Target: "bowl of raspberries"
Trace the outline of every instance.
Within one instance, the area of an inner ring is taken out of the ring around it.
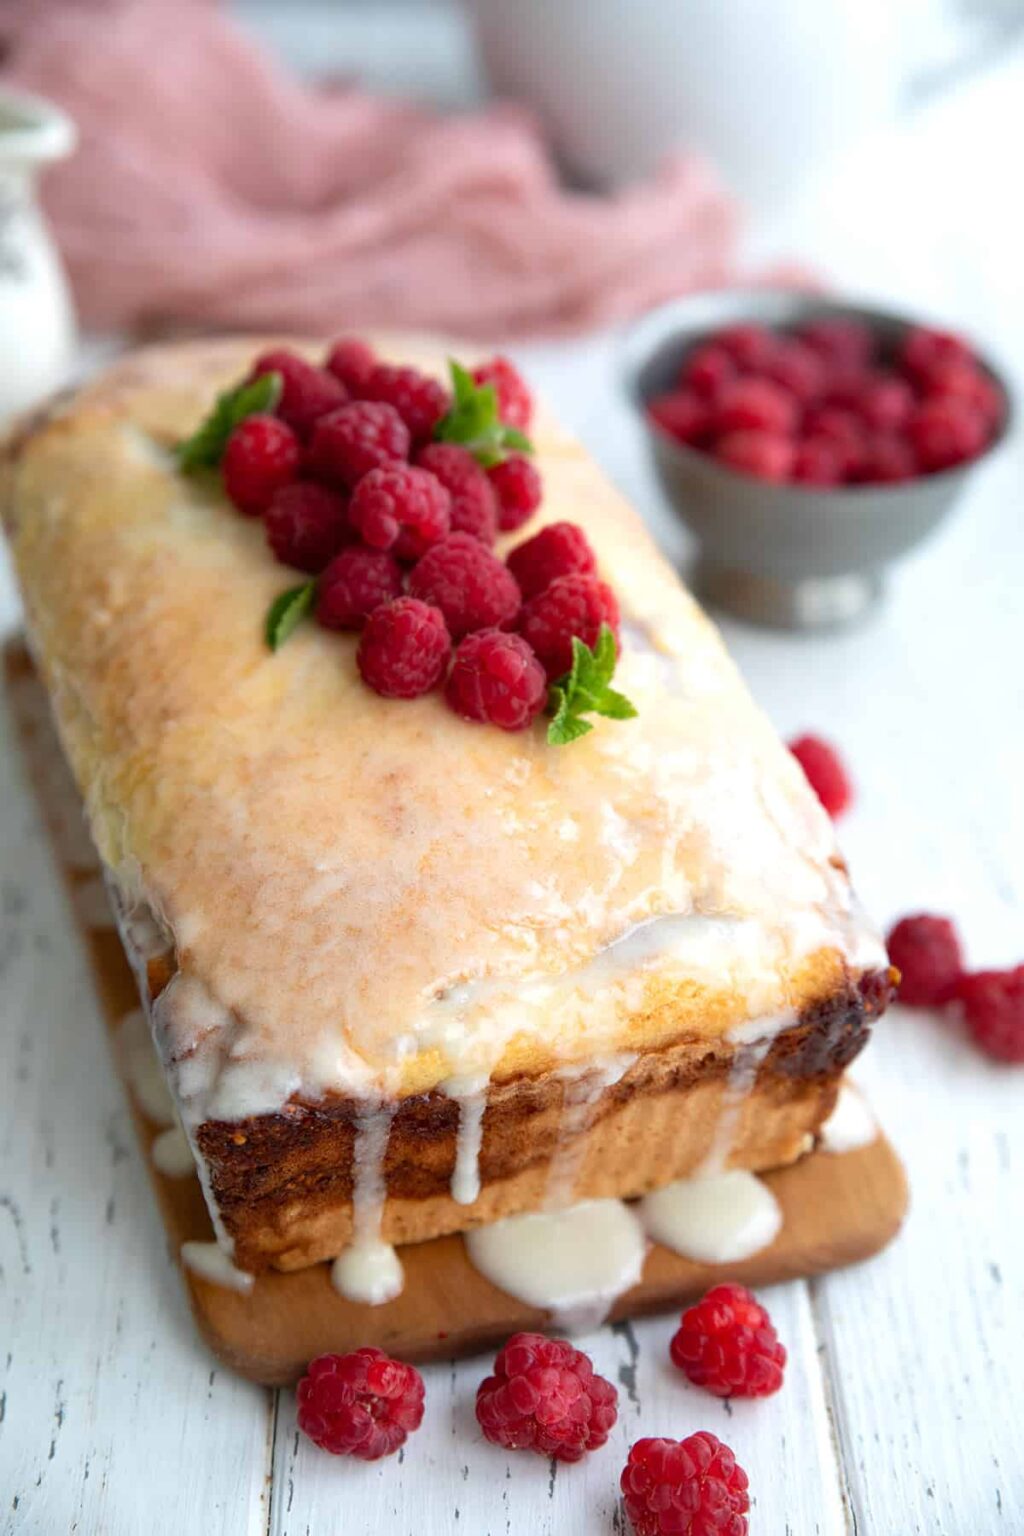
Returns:
[[[992,365],[964,337],[896,314],[803,295],[764,291],[700,294],[658,309],[638,324],[628,344],[628,387],[643,416],[655,464],[666,492],[700,542],[695,580],[705,598],[754,621],[795,628],[842,623],[859,617],[879,595],[883,568],[929,534],[952,508],[970,472],[1006,436],[1011,412],[1007,389]]]

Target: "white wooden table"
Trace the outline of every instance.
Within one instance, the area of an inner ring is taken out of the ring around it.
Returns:
[[[0,1530],[23,1536],[305,1536],[450,1536],[570,1536],[623,1530],[615,1489],[627,1445],[641,1434],[683,1435],[704,1426],[730,1442],[751,1477],[755,1536],[1019,1536],[1024,1530],[1024,1074],[988,1065],[943,1021],[895,1009],[855,1071],[908,1164],[913,1191],[909,1225],[892,1249],[863,1268],[773,1290],[765,1297],[791,1356],[785,1387],[775,1400],[727,1406],[687,1386],[666,1364],[672,1317],[600,1331],[587,1341],[598,1368],[621,1385],[621,1418],[608,1447],[574,1469],[504,1454],[480,1441],[471,1406],[482,1363],[428,1368],[426,1422],[400,1457],[372,1467],[331,1460],[298,1436],[292,1393],[257,1389],[216,1366],[195,1337],[114,1077],[90,984],[5,717],[0,721]],[[812,727],[841,743],[856,776],[859,797],[842,836],[863,896],[881,921],[922,906],[958,914],[975,964],[1024,961],[1024,644],[1022,464],[1019,442],[983,474],[956,519],[894,575],[889,602],[859,631],[822,638],[790,638],[726,623],[727,638],[755,692],[785,734]],[[843,285],[945,314],[1020,364],[1024,351],[1017,191],[1001,196],[984,170],[990,145],[1007,146],[1024,82],[1022,57],[849,169],[809,217],[776,237],[825,263]],[[522,349],[534,378],[680,556],[686,541],[662,508],[615,380],[615,343],[606,338],[573,347]],[[2,624],[16,622],[13,594],[2,587]]]

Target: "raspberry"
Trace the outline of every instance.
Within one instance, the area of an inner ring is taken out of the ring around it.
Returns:
[[[487,475],[469,451],[457,444],[433,443],[420,449],[416,456],[415,464],[434,473],[451,495],[451,531],[466,532],[489,546],[495,542],[498,523],[498,506],[496,494]]]
[[[766,430],[747,429],[730,432],[718,439],[713,450],[715,458],[735,471],[771,482],[785,481],[791,473],[795,454],[794,445],[788,437]]]
[[[541,477],[534,464],[523,454],[513,453],[487,471],[490,483],[497,497],[498,527],[503,532],[514,531],[523,525],[540,506],[542,495]]]
[[[932,1007],[948,1002],[954,994],[963,970],[959,938],[952,920],[923,913],[902,918],[892,929],[886,939],[890,962],[901,972],[899,1000],[909,1006]]]
[[[503,356],[496,356],[473,370],[473,378],[479,384],[494,384],[497,396],[499,416],[506,424],[525,433],[529,431],[533,409],[532,397],[526,383],[510,360]]]
[[[319,1447],[335,1455],[348,1454],[364,1460],[376,1460],[397,1450],[422,1421],[424,1405],[424,1385],[420,1374],[413,1367],[392,1359],[378,1348],[365,1347],[345,1355],[326,1354],[312,1361],[297,1388],[299,1426]]]
[[[372,470],[358,481],[350,501],[349,515],[352,526],[369,546],[379,549],[393,549],[396,558],[414,560],[423,555],[430,546],[445,538],[449,531],[451,502],[448,492],[431,473],[404,463],[392,463]]]
[[[852,471],[852,477],[861,483],[897,483],[913,478],[916,472],[916,465],[913,453],[905,439],[895,434],[882,432],[870,435],[865,444]]]
[[[340,494],[314,482],[296,481],[277,492],[263,516],[269,545],[280,562],[311,574],[318,574],[351,538],[345,499]]]
[[[670,1342],[670,1355],[675,1365],[695,1384],[720,1397],[760,1397],[774,1394],[782,1385],[786,1354],[767,1313],[749,1290],[739,1284],[723,1284],[711,1288],[697,1304],[683,1313],[680,1326]]]
[[[349,395],[343,384],[330,373],[313,365],[286,349],[277,349],[261,354],[252,368],[253,377],[273,371],[281,375],[282,393],[275,413],[290,426],[304,440],[320,418],[346,402]]]
[[[517,615],[521,604],[519,588],[506,566],[485,546],[468,534],[455,533],[435,544],[416,565],[410,578],[409,593],[439,609],[444,616],[450,635],[456,640],[473,631],[509,625]]]
[[[384,403],[358,401],[340,407],[319,421],[313,433],[309,458],[311,469],[330,481],[351,489],[367,472],[390,463],[409,459],[410,437],[407,427],[393,407]]]
[[[950,363],[973,363],[973,357],[969,347],[962,339],[950,333],[923,327],[913,327],[904,337],[899,353],[899,361],[906,375],[923,385],[935,369],[940,368]]]
[[[741,371],[752,373],[762,371],[773,355],[778,344],[778,338],[765,326],[751,323],[734,325],[720,332],[713,338],[713,342],[730,356]]]
[[[513,1335],[496,1357],[493,1374],[482,1381],[476,1395],[476,1417],[486,1439],[507,1449],[528,1449],[564,1462],[578,1462],[586,1453],[604,1444],[617,1417],[617,1392],[610,1382],[595,1374],[590,1359],[565,1341],[549,1339],[538,1334],[524,1332]]]
[[[1002,398],[992,380],[971,363],[951,361],[934,367],[929,373],[924,386],[926,398],[951,398],[961,401],[979,413],[990,428],[994,428],[1002,418]]]
[[[400,596],[403,590],[402,568],[390,553],[353,545],[341,551],[328,565],[321,576],[318,591],[316,617],[323,626],[330,629],[361,629],[368,615],[377,607]]]
[[[626,1510],[637,1536],[747,1536],[748,1479],[731,1450],[708,1431],[700,1431],[681,1441],[645,1437],[632,1445],[620,1482]]]
[[[705,441],[713,418],[713,414],[708,402],[700,397],[695,390],[677,390],[654,398],[647,405],[648,416],[656,426],[678,441],[699,446]]]
[[[805,430],[808,436],[826,439],[834,443],[842,459],[844,476],[855,473],[865,450],[865,435],[863,426],[858,416],[852,410],[831,406],[822,406],[809,409],[805,422]]]
[[[423,443],[430,440],[438,423],[448,410],[450,403],[449,393],[437,380],[411,367],[399,367],[379,363],[364,381],[360,390],[360,398],[391,404],[406,424],[414,444]]]
[[[698,347],[685,359],[678,381],[680,390],[684,392],[691,390],[706,401],[716,400],[724,385],[736,378],[737,369],[736,364],[729,352],[712,341]]]
[[[785,389],[803,405],[809,404],[820,396],[824,387],[826,368],[821,356],[811,347],[796,338],[780,338],[774,351],[762,367],[760,375]]]
[[[720,434],[751,430],[762,430],[778,434],[787,434],[795,429],[797,417],[797,405],[792,395],[770,379],[759,378],[740,378],[722,390],[714,415],[714,429]]]
[[[508,567],[518,584],[524,600],[535,597],[559,577],[575,573],[591,574],[596,568],[596,557],[582,528],[572,522],[558,522],[549,525],[514,549],[507,557]]]
[[[985,444],[987,437],[986,425],[982,416],[968,404],[954,397],[938,397],[925,400],[914,412],[907,425],[907,435],[916,455],[918,465],[926,472],[936,472],[953,467],[976,456]]]
[[[488,628],[466,636],[457,647],[445,691],[446,700],[455,713],[467,720],[488,722],[510,731],[525,729],[546,705],[548,689],[544,671],[531,648],[520,636]]]
[[[569,671],[572,664],[572,638],[577,635],[591,650],[596,643],[602,624],[609,624],[618,640],[619,610],[615,594],[609,586],[594,575],[577,572],[557,578],[523,606],[517,629],[536,653],[551,682]]]
[[[271,416],[256,414],[242,421],[230,434],[222,460],[222,471],[226,493],[238,510],[249,515],[258,515],[265,510],[276,491],[291,481],[297,473],[300,459],[300,449],[297,437],[288,425]]]
[[[441,611],[413,597],[401,597],[375,608],[368,618],[357,650],[357,664],[365,682],[383,697],[410,699],[427,693],[437,685],[446,670],[451,651],[450,640]]]
[[[811,786],[829,815],[834,819],[843,813],[852,802],[852,787],[844,766],[836,750],[822,739],[811,735],[806,735],[789,743],[789,749],[802,768]]]
[[[879,373],[867,377],[862,383],[856,397],[854,407],[862,419],[869,427],[889,431],[898,430],[906,424],[914,407],[914,395],[909,383],[893,374]]]
[[[359,398],[369,376],[377,365],[377,358],[368,343],[358,338],[344,338],[335,342],[330,348],[325,365],[328,371],[338,378],[353,397]]]
[[[1011,970],[978,972],[963,976],[958,987],[958,995],[963,1005],[967,1025],[976,1044],[994,1059],[1011,1064],[1024,1064],[1024,964]]]
[[[838,317],[823,319],[805,324],[796,333],[797,337],[820,355],[828,365],[864,369],[869,363],[875,351],[874,339],[869,328],[860,321]]]
[[[797,444],[793,460],[791,475],[793,480],[803,484],[826,486],[840,484],[844,478],[845,458],[840,448],[826,437],[810,436]]]

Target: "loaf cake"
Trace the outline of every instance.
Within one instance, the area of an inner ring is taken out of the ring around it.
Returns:
[[[0,502],[24,603],[27,632],[82,799],[171,1088],[195,1153],[218,1238],[242,1270],[293,1269],[339,1255],[368,1218],[386,1242],[413,1243],[561,1201],[635,1196],[712,1166],[766,1171],[804,1155],[835,1101],[841,1076],[891,994],[885,952],[857,908],[830,823],[798,767],[750,699],[714,628],[659,555],[640,521],[576,443],[545,416],[533,432],[545,495],[536,525],[568,518],[583,525],[622,608],[617,682],[638,710],[562,748],[549,745],[542,725],[512,734],[460,720],[435,692],[400,705],[367,689],[351,661],[355,641],[307,624],[274,654],[264,642],[264,616],[284,582],[256,520],[235,514],[213,477],[183,476],[172,453],[226,386],[243,376],[262,343],[234,339],[146,349],[20,427],[4,448]],[[444,352],[423,346],[412,360],[443,376]]]

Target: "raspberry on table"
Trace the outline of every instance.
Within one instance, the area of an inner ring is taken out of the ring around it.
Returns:
[[[529,389],[516,367],[507,357],[499,355],[472,369],[472,377],[477,384],[493,384],[496,392],[499,416],[504,423],[525,433],[529,431],[533,410],[533,400]]]
[[[507,565],[518,584],[524,600],[532,598],[549,586],[558,577],[574,573],[590,574],[596,570],[596,557],[583,530],[579,525],[566,521],[561,521],[549,525],[511,551],[507,558]]]
[[[763,1397],[780,1390],[787,1354],[766,1311],[747,1288],[737,1284],[722,1284],[709,1289],[700,1302],[683,1313],[680,1326],[670,1342],[670,1355],[675,1365],[695,1384],[718,1396]]]
[[[678,389],[654,398],[647,403],[647,415],[659,428],[678,441],[689,444],[702,445],[707,439],[713,419],[713,409],[707,400],[702,398],[695,389]]]
[[[403,572],[396,559],[389,552],[358,546],[351,546],[342,550],[328,565],[320,577],[317,594],[316,617],[320,624],[329,629],[352,630],[360,629],[371,612],[381,605],[403,595]]]
[[[905,917],[894,925],[887,938],[887,948],[890,961],[900,971],[899,1000],[910,1006],[930,1007],[943,1005],[953,997],[963,972],[960,940],[955,926],[949,918],[922,913]]]
[[[1007,1064],[1024,1064],[1024,964],[1013,969],[985,971],[967,974],[960,979],[957,990],[969,1031],[975,1043],[994,1059]]]
[[[750,428],[728,432],[716,440],[713,452],[716,459],[734,471],[756,478],[777,483],[788,479],[794,462],[795,446],[789,437],[774,431]]]
[[[467,635],[457,646],[445,690],[446,701],[455,713],[467,720],[487,722],[509,732],[527,728],[546,705],[548,689],[544,671],[532,650],[520,636],[495,629],[486,629]]]
[[[685,358],[678,380],[678,393],[691,391],[706,402],[715,401],[724,386],[737,376],[737,363],[726,349],[712,341],[699,346]]]
[[[852,803],[853,795],[852,786],[842,760],[834,747],[822,739],[812,735],[804,735],[789,743],[789,749],[800,765],[811,786],[829,815],[834,819],[841,815]]]
[[[810,436],[797,443],[794,453],[791,471],[792,479],[796,482],[811,485],[833,486],[842,483],[846,467],[844,457],[839,447],[826,437]]]
[[[342,406],[317,422],[312,438],[309,457],[310,468],[325,479],[349,489],[372,470],[396,461],[406,461],[409,456],[411,441],[408,429],[393,407],[383,402],[357,401]]]
[[[367,342],[358,338],[342,338],[331,344],[325,364],[328,371],[340,380],[352,397],[359,398],[364,384],[377,364],[376,354]]]
[[[766,326],[755,323],[739,323],[726,328],[715,335],[714,343],[731,357],[741,372],[754,373],[762,371],[773,356],[778,344],[778,337]]]
[[[575,572],[557,578],[541,592],[525,603],[518,621],[518,630],[537,655],[551,683],[568,672],[572,664],[572,637],[579,637],[591,650],[595,646],[603,624],[608,624],[619,642],[619,606],[613,590],[595,575]]]
[[[334,1455],[351,1455],[364,1460],[375,1460],[395,1452],[421,1423],[424,1409],[424,1383],[416,1368],[393,1359],[377,1348],[365,1347],[345,1355],[327,1354],[312,1360],[297,1387],[299,1428],[318,1446]]]
[[[528,1449],[563,1462],[575,1462],[605,1443],[617,1417],[617,1392],[612,1384],[594,1372],[590,1359],[565,1341],[525,1332],[513,1335],[496,1357],[493,1374],[482,1381],[477,1391],[476,1416],[486,1440],[510,1450]]]
[[[699,1431],[681,1441],[659,1438],[644,1438],[632,1445],[620,1482],[625,1509],[637,1536],[748,1536],[748,1479],[729,1448],[708,1431]]]
[[[451,497],[450,531],[467,533],[488,545],[493,544],[497,535],[498,519],[497,496],[487,474],[469,451],[458,444],[438,442],[426,445],[416,453],[415,464],[435,475],[447,489]]]
[[[255,414],[242,421],[230,434],[221,463],[226,494],[238,510],[250,516],[259,515],[266,509],[277,490],[294,479],[298,471],[301,454],[298,438],[287,424],[269,415]]]
[[[390,404],[398,413],[408,428],[414,445],[430,441],[438,423],[450,408],[451,398],[448,391],[440,382],[412,367],[378,364],[365,379],[360,388],[360,398]]]
[[[279,561],[310,574],[318,574],[352,537],[345,498],[341,494],[315,482],[295,481],[277,492],[263,515],[268,543]]]
[[[288,424],[301,439],[306,439],[319,419],[348,400],[348,392],[340,380],[326,370],[317,367],[290,351],[282,348],[264,352],[255,362],[252,372],[254,377],[270,372],[279,373],[282,383],[282,392],[275,414]]]
[[[498,526],[501,531],[508,532],[518,529],[536,512],[542,501],[542,482],[537,468],[525,454],[513,453],[487,471],[488,477],[497,498]]]
[[[450,635],[456,640],[473,631],[510,625],[521,607],[520,591],[514,577],[502,562],[484,545],[467,533],[454,533],[433,545],[413,569],[409,583],[410,595],[434,606],[443,613]]]
[[[447,536],[450,525],[451,499],[445,487],[428,471],[403,463],[390,463],[370,471],[357,482],[349,506],[349,518],[352,526],[367,544],[376,549],[392,549],[398,559],[417,560],[433,545]]]
[[[407,595],[376,607],[368,617],[357,649],[357,664],[364,681],[379,694],[388,698],[412,699],[431,691],[441,680],[447,668],[451,652],[451,643],[441,610]]]
[[[795,335],[815,351],[832,367],[865,369],[873,357],[875,346],[874,338],[869,327],[861,321],[836,317],[810,322],[800,327]]]
[[[919,467],[927,473],[949,469],[976,456],[985,444],[988,434],[984,418],[971,405],[956,397],[939,396],[924,400],[912,414],[907,424],[907,435],[916,455]]]

